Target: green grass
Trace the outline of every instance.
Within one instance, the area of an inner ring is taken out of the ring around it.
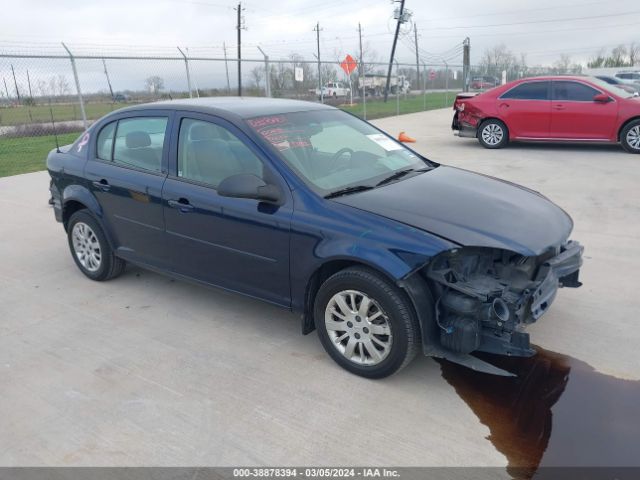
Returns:
[[[10,107],[0,108],[0,126],[20,125],[30,123],[47,122],[51,122],[51,114],[48,103],[43,105]],[[82,120],[81,112],[78,103],[74,104],[52,104],[51,107],[55,121]],[[112,111],[127,105],[123,103],[86,103],[85,108],[87,118],[94,120],[99,118]]]
[[[0,137],[0,177],[8,176],[44,170],[46,167],[45,163],[48,152],[55,147],[55,139],[53,135],[16,138],[4,138]],[[80,132],[74,133],[62,134],[58,136],[60,145],[64,145],[69,144],[76,140]]]
[[[0,177],[44,170],[47,153],[56,145],[53,135],[16,138],[0,138]],[[49,106],[7,108],[0,109],[1,120],[0,124],[12,124],[29,123],[32,119],[27,115],[30,109],[33,121],[46,121],[50,119]],[[367,119],[373,119],[396,115],[397,105],[395,96],[390,96],[386,104],[381,100],[367,99]],[[426,110],[449,107],[455,97],[455,93],[434,92],[426,94]],[[400,97],[400,114],[419,112],[425,110],[425,98],[422,94],[405,98]],[[98,118],[116,108],[123,105],[99,104],[88,104],[87,109],[87,117],[92,118]],[[70,120],[74,119],[73,105],[53,105],[55,121]],[[81,132],[59,135],[60,145],[72,143]],[[361,117],[363,113],[362,103],[352,106],[344,105],[339,107]],[[80,115],[76,106],[76,118]]]
[[[425,95],[412,95],[405,98],[401,95],[399,102],[399,110],[400,114],[413,113],[428,110],[451,107],[455,96],[455,92],[432,92]],[[366,116],[367,120],[397,115],[398,106],[396,97],[390,95],[386,104],[383,100],[367,98],[366,105],[367,114]],[[363,118],[363,106],[361,103],[353,106],[345,105],[338,107]]]

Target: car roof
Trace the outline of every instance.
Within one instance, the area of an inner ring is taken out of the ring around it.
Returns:
[[[589,75],[548,75],[546,76],[538,76],[526,77],[518,80],[518,81],[541,80],[548,80],[546,81],[555,80],[578,80],[576,81],[584,80],[589,80]]]
[[[338,110],[333,107],[319,103],[295,100],[254,97],[200,97],[202,98],[181,99],[162,101],[137,105],[118,110],[120,112],[155,109],[168,110],[182,110],[201,113],[211,113],[226,116],[230,115],[242,118],[246,118],[296,112],[316,110]]]

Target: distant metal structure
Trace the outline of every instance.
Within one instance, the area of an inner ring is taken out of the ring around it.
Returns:
[[[394,0],[394,3],[400,2],[400,6],[394,10],[394,18],[396,21],[395,33],[389,62],[386,85],[384,92],[384,102],[387,102],[390,85],[392,71],[398,37],[400,32],[401,26],[409,21],[412,13],[404,9],[405,0]]]
[[[470,76],[470,38],[467,36],[463,42],[463,92],[469,92]]]

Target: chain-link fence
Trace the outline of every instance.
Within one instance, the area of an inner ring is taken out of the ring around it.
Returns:
[[[423,65],[396,63],[392,67],[388,97],[384,99],[388,65],[383,63],[361,63],[348,75],[337,61],[319,63],[292,54],[287,60],[263,58],[244,59],[240,62],[227,56],[199,56],[185,49],[176,48],[174,52],[136,56],[98,55],[62,48],[53,53],[0,53],[0,176],[43,169],[47,152],[55,146],[54,130],[61,144],[70,143],[91,123],[111,111],[133,104],[176,98],[235,95],[287,98],[328,103],[367,119],[371,119],[451,106],[456,91],[463,89],[462,65]]]

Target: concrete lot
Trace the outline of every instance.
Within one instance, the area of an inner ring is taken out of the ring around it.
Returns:
[[[63,231],[47,204],[48,175],[43,172],[0,179],[0,465],[308,465],[506,465],[506,459],[487,439],[489,430],[441,376],[439,364],[422,356],[396,376],[380,381],[363,380],[338,368],[323,351],[315,335],[300,336],[297,316],[255,301],[172,280],[132,267],[121,277],[105,284],[85,280],[71,259]],[[638,311],[640,216],[640,157],[627,154],[617,147],[518,145],[499,151],[483,150],[476,141],[451,136],[449,109],[379,120],[375,123],[396,135],[401,129],[418,139],[415,148],[434,160],[511,180],[542,192],[567,210],[575,220],[574,237],[586,246],[581,290],[562,289],[550,313],[530,329],[533,342],[548,349],[571,355],[605,373],[631,379],[640,379]]]

